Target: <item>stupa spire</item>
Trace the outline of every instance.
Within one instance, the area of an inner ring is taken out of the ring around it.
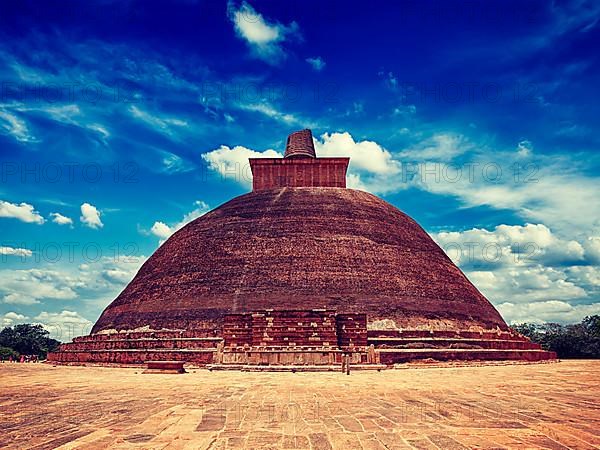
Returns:
[[[310,129],[306,129],[291,133],[288,137],[285,151],[284,158],[316,158],[316,155],[313,142],[312,133]]]
[[[317,158],[313,142],[311,130],[305,129],[293,133],[288,136],[286,148],[283,158],[249,158],[250,166],[253,177],[253,191],[258,191],[288,187],[327,187],[346,188],[346,174],[349,161],[349,157],[321,157]]]

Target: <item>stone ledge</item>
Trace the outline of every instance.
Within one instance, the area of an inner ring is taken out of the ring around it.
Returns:
[[[146,374],[165,374],[169,373],[174,374],[181,374],[186,373],[183,361],[149,361],[145,362],[147,369],[141,373]]]
[[[464,353],[473,352],[485,353],[490,352],[527,352],[540,353],[538,352],[552,353],[544,350],[534,349],[459,349],[430,348],[422,349],[405,349],[401,348],[399,349],[376,349],[376,352],[383,353],[400,353],[407,352],[405,353],[426,352],[466,352]]]
[[[238,364],[213,364],[205,366],[209,371],[218,370],[231,370],[247,372],[342,372],[342,364],[326,365],[286,365],[268,366],[260,365]],[[388,366],[380,364],[350,364],[350,370],[383,370],[388,369]]]

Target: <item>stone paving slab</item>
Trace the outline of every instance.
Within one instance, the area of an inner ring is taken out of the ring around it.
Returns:
[[[600,361],[564,361],[556,364],[461,367],[352,372],[350,376],[338,373],[211,372],[197,368],[184,375],[142,374],[142,369],[59,366],[40,364],[0,364],[0,448],[15,449],[284,449],[463,449],[467,448],[586,449],[600,448]]]

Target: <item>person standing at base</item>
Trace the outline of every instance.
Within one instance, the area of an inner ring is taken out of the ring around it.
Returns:
[[[345,372],[348,376],[350,373],[350,354],[346,353],[344,353],[342,357],[342,373],[344,373]]]

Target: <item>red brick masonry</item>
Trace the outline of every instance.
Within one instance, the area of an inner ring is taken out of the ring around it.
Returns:
[[[269,310],[252,313],[226,315],[224,319],[223,337],[225,347],[249,346],[306,347],[321,347],[344,348],[352,346],[359,347],[367,347],[367,322],[365,314],[337,314],[332,310],[304,310],[290,311]]]
[[[280,365],[334,366],[349,358],[352,364],[369,364],[370,368],[417,360],[550,360],[556,356],[512,332],[498,312],[415,221],[390,204],[366,192],[345,188],[349,158],[317,158],[310,129],[290,134],[284,158],[250,159],[254,192],[233,199],[177,230],[143,265],[135,277],[102,314],[92,329],[92,334],[62,345],[60,351],[49,355],[50,361],[64,363],[142,364],[146,361],[171,360],[197,364],[236,367]],[[141,329],[162,331],[134,332]]]
[[[105,330],[132,330],[137,328],[191,330],[201,328],[222,329],[224,315],[233,313],[271,309],[306,310],[322,308],[343,313],[365,313],[370,323],[387,320],[393,328],[410,329],[509,329],[500,315],[416,222],[393,206],[366,192],[340,188],[306,188],[282,188],[250,193],[236,198],[195,220],[178,231],[145,262],[135,277],[95,323],[93,334]]]
[[[542,350],[539,345],[512,331],[491,330],[485,331],[371,330],[367,330],[367,315],[354,313],[338,314],[332,310],[317,310],[266,310],[249,313],[225,315],[222,331],[202,329],[185,331],[123,332],[95,334],[75,338],[72,343],[63,344],[58,352],[49,354],[48,361],[70,364],[98,363],[102,364],[141,365],[150,361],[182,361],[200,366],[213,365],[224,367],[279,365],[320,366],[340,365],[344,352],[352,352],[352,364],[375,365],[389,368],[395,364],[420,360],[443,361],[458,360],[462,361],[501,360],[539,361],[557,358],[554,353]]]
[[[311,130],[305,129],[290,134],[288,137],[285,151],[284,158],[316,158],[316,153],[314,147],[313,139]]]
[[[350,158],[249,158],[250,165],[253,176],[253,191],[258,191],[286,187],[329,187],[346,188],[346,173]]]

